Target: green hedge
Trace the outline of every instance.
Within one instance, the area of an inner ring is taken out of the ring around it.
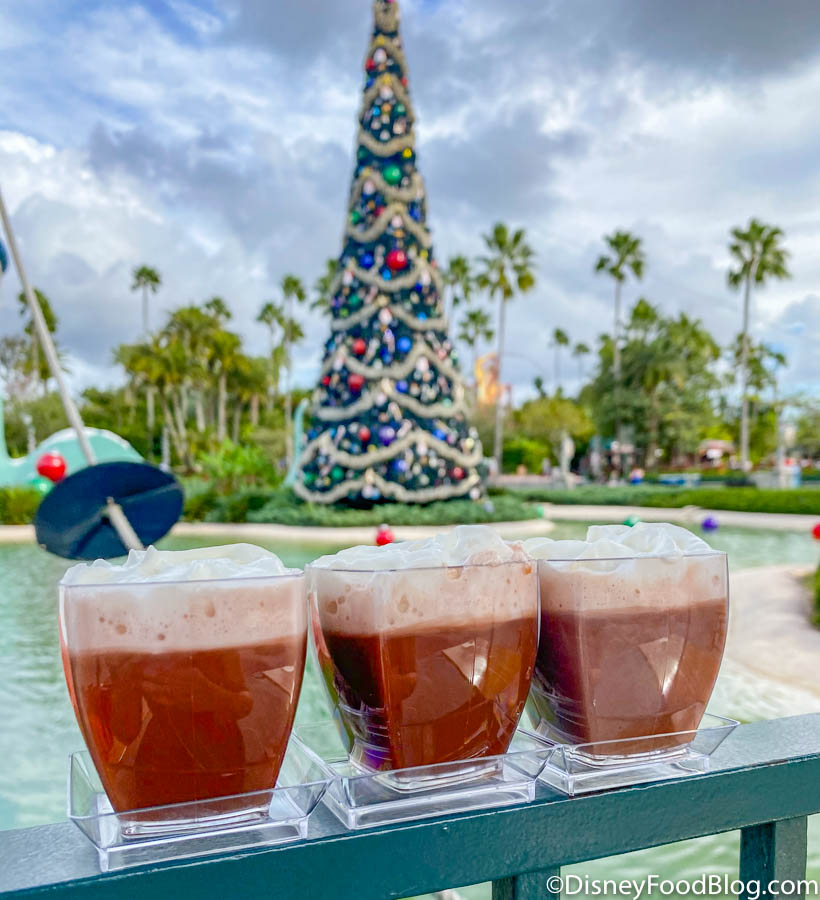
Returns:
[[[681,508],[686,506],[750,512],[793,513],[812,515],[820,515],[820,491],[813,489],[782,490],[749,488],[700,488],[686,489],[649,486],[626,486],[610,487],[599,485],[585,485],[572,490],[555,490],[533,489],[516,492],[522,499],[532,502],[548,502],[558,504],[583,505],[620,505],[662,508]]]
[[[820,565],[813,577],[814,614],[814,622],[820,627]]]
[[[0,524],[11,525],[30,524],[33,520],[42,498],[41,494],[32,488],[26,487],[7,487],[0,489]]]
[[[211,490],[199,490],[186,497],[185,518],[191,521],[269,523],[300,526],[339,527],[352,526],[377,526],[382,523],[394,525],[436,525],[467,524],[527,520],[537,516],[536,509],[517,496],[494,497],[489,501],[453,500],[421,506],[391,503],[376,506],[368,510],[332,506],[328,507],[304,503],[287,490],[248,490],[221,497]]]

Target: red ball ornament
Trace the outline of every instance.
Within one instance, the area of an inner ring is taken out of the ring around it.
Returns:
[[[817,523],[813,528],[812,532],[813,536],[816,540],[820,541],[820,523]]]
[[[362,444],[369,442],[371,435],[370,429],[366,427],[362,427],[358,433],[359,438]]]
[[[67,464],[65,459],[58,451],[50,451],[42,455],[37,463],[37,473],[55,483],[59,482],[65,477],[67,469]]]
[[[362,389],[365,382],[364,376],[357,374],[351,374],[348,378],[347,382],[350,390],[359,393]]]
[[[328,374],[322,378],[322,382],[323,386],[328,387],[330,386],[331,382],[331,378]]]
[[[383,525],[378,528],[376,536],[376,542],[377,546],[385,546],[391,544],[395,541],[395,536],[391,529],[387,525]]]
[[[374,59],[371,57],[366,60],[366,71],[369,73],[375,71],[377,65]]]
[[[364,339],[358,338],[354,340],[352,347],[355,354],[359,356],[363,356],[367,349],[367,344]]]
[[[465,476],[465,472],[463,468],[459,467],[454,467],[452,474],[455,479],[461,481]]]
[[[388,267],[393,271],[399,271],[405,269],[408,264],[407,254],[402,250],[394,249],[387,254],[386,261]]]
[[[380,205],[375,208],[374,213],[375,217],[379,217],[383,214],[385,207]]]

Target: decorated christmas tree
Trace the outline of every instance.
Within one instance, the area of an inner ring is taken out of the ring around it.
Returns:
[[[425,187],[417,168],[414,128],[415,116],[408,89],[407,64],[400,39],[398,2],[376,0],[373,38],[365,61],[366,78],[357,139],[357,154],[342,252],[331,305],[331,334],[325,345],[320,380],[315,392],[296,491],[304,499],[322,503],[392,500],[423,503],[461,496],[481,497],[483,452],[475,429],[467,422],[464,385],[443,312],[442,283],[428,230]]]

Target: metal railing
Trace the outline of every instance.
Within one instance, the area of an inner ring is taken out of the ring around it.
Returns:
[[[571,798],[540,785],[536,799],[530,804],[458,815],[350,833],[321,805],[312,816],[308,838],[293,844],[100,874],[95,851],[70,823],[0,833],[0,899],[46,896],[59,900],[188,900],[290,900],[306,898],[337,898],[341,900],[380,900],[406,897],[488,881],[493,882],[493,900],[552,900],[549,880],[562,866],[692,838],[741,829],[740,879],[768,884],[775,879],[799,882],[806,876],[807,817],[820,811],[820,714],[740,726],[717,751],[708,774]]]

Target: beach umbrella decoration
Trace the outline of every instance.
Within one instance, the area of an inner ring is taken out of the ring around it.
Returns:
[[[98,464],[78,409],[69,391],[53,340],[49,332],[39,303],[26,274],[7,210],[0,190],[0,217],[7,241],[9,255],[1,244],[0,267],[4,272],[11,256],[31,313],[34,329],[58,389],[67,418],[74,431],[88,467],[66,477],[66,460],[58,453],[44,454],[37,463],[38,478],[33,486],[45,495],[38,509],[34,523],[38,542],[47,550],[63,558],[85,560],[122,556],[133,549],[142,549],[165,535],[181,515],[183,504],[182,488],[173,475],[147,463],[122,462]]]

